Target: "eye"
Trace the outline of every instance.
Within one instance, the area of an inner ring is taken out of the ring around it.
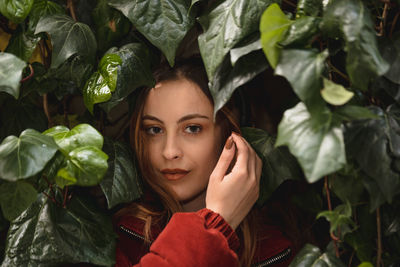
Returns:
[[[146,134],[153,135],[161,134],[162,132],[162,128],[160,127],[154,126],[150,126],[152,127],[146,127],[145,130]]]
[[[201,132],[202,128],[201,126],[197,125],[190,125],[186,127],[184,131],[187,133],[192,134],[196,134]]]

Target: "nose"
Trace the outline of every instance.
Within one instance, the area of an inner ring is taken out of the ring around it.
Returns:
[[[163,149],[162,154],[165,159],[171,160],[181,158],[183,154],[182,151],[182,150],[179,144],[179,141],[176,135],[171,134],[169,135],[167,134],[165,139]]]

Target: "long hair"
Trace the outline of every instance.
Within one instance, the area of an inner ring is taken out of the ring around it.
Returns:
[[[151,195],[152,200],[150,204],[145,201],[132,203],[118,212],[115,216],[133,216],[144,221],[144,229],[145,243],[149,246],[151,237],[151,226],[160,224],[165,225],[174,213],[182,211],[182,207],[173,191],[160,185],[155,179],[154,171],[150,163],[146,149],[145,142],[145,135],[142,130],[142,119],[145,101],[151,88],[146,88],[141,91],[138,97],[133,115],[131,119],[130,130],[130,143],[136,154],[137,161],[144,181],[145,191]],[[173,68],[165,64],[156,69],[154,73],[154,77],[157,83],[164,81],[168,81],[182,79],[186,79],[196,84],[208,98],[213,105],[214,103],[208,87],[207,76],[201,59],[193,59],[176,62]],[[242,243],[241,250],[239,256],[241,266],[249,267],[254,256],[256,245],[256,220],[255,211],[251,211],[238,227],[238,235]],[[216,114],[215,123],[219,125],[221,129],[221,142],[220,152],[223,148],[224,142],[233,131],[240,133],[240,128],[235,115],[229,107],[233,105],[227,104]]]

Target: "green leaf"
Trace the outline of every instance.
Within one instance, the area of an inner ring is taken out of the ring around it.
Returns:
[[[329,80],[324,78],[323,80],[324,86],[325,87],[321,90],[321,94],[324,100],[328,103],[334,105],[343,105],[349,101],[354,95],[354,93],[345,89],[344,87]]]
[[[28,183],[20,181],[15,182],[5,183],[0,185],[0,204],[5,218],[10,221],[14,220],[16,218],[34,202],[36,202],[37,192],[33,186]]]
[[[291,47],[300,46],[307,46],[309,43],[319,31],[319,26],[321,19],[313,17],[302,17],[295,20],[290,26],[285,36],[279,44],[282,46],[286,47],[293,46]]]
[[[107,162],[108,156],[102,151],[98,148],[94,146],[82,146],[75,149],[68,153],[66,162],[65,167],[58,170],[57,175],[56,176],[71,182],[67,184],[75,184],[81,186],[92,186],[96,185],[101,181],[105,174],[107,170],[108,166]]]
[[[326,116],[329,112],[321,96],[320,91],[322,87],[322,73],[324,70],[324,66],[325,60],[328,56],[328,51],[319,52],[314,50],[305,50],[290,49],[286,50],[282,50],[281,59],[275,70],[275,74],[283,76],[289,81],[296,94],[306,105],[310,113],[314,116],[323,117],[320,121],[326,121]]]
[[[324,176],[334,172],[342,168],[346,163],[345,149],[342,130],[338,127],[334,126],[327,128],[318,129],[314,127],[309,113],[304,104],[300,102],[293,108],[286,111],[283,118],[278,127],[278,134],[276,146],[287,145],[290,151],[298,160],[305,174],[307,180],[311,183],[317,181]]]
[[[331,186],[332,190],[338,198],[344,202],[348,201],[352,204],[356,204],[359,202],[364,191],[364,186],[362,182],[362,178],[358,174],[356,171],[353,170],[340,172],[333,176],[329,179]]]
[[[371,191],[381,192],[387,201],[391,202],[393,197],[400,192],[400,184],[399,175],[393,171],[391,167],[392,163],[392,159],[388,152],[390,148],[389,138],[390,134],[396,135],[388,122],[390,118],[389,114],[385,115],[381,109],[376,107],[371,109],[375,114],[380,116],[380,119],[359,120],[346,124],[345,130],[346,150],[348,156],[356,161],[365,174],[373,178],[377,185],[374,189],[373,183],[368,191]],[[367,180],[366,182],[370,184]]]
[[[298,253],[288,267],[305,266],[313,266],[318,267],[322,266],[331,267],[344,267],[345,265],[334,255],[328,252],[322,253],[319,248],[315,246],[310,244],[306,244]]]
[[[357,266],[360,267],[373,267],[374,265],[372,263],[368,262],[362,262],[362,263]]]
[[[42,32],[46,32],[50,35],[53,48],[51,68],[56,68],[73,55],[77,54],[86,58],[89,62],[93,62],[96,53],[97,45],[95,37],[88,25],[79,22],[75,22],[71,17],[64,15],[60,15],[56,14],[56,15],[47,16],[40,19],[35,30],[35,34]]]
[[[152,57],[148,48],[144,45],[140,43],[132,43],[125,45],[118,50],[115,48],[111,49],[108,53],[117,54],[122,60],[122,64],[118,69],[116,88],[112,95],[111,99],[107,102],[101,104],[101,107],[108,112],[136,89],[142,86],[146,86],[151,87],[155,85],[155,81],[152,74],[151,65],[151,59]]]
[[[21,133],[20,137],[10,136],[4,139],[0,146],[0,177],[9,181],[14,181],[35,175],[43,169],[48,161],[52,158],[58,149],[58,147],[55,143],[52,138],[43,135],[36,131],[31,129],[27,129]]]
[[[31,10],[34,0],[1,0],[0,3],[0,13],[13,22],[18,24],[24,21],[25,19],[28,15]]]
[[[180,43],[194,23],[194,19],[189,11],[190,5],[189,1],[183,0],[167,0],[163,1],[157,0],[137,0],[133,1],[129,0],[112,0],[108,3],[113,7],[122,12],[132,23],[138,31],[142,34],[155,46],[161,50],[166,57],[170,65],[174,65],[176,51]]]
[[[347,53],[346,62],[346,69],[353,86],[362,90],[366,90],[370,81],[376,77],[384,74],[389,69],[389,65],[382,57],[378,49],[376,37],[376,33],[370,13],[361,0],[339,0],[337,1],[331,1],[325,10],[322,25],[323,32],[333,37],[338,37],[338,30],[344,38],[346,45],[345,49]]]
[[[75,263],[86,262],[102,266],[112,266],[115,262],[115,235],[111,223],[111,219],[96,209],[94,205],[84,198],[75,196],[68,205],[66,209],[60,208],[41,193],[36,202],[12,222],[7,237],[7,242],[5,258],[1,266],[57,266],[67,263]]]
[[[281,49],[278,45],[281,40],[283,40],[285,34],[293,22],[287,18],[280,8],[278,4],[271,4],[264,12],[261,18],[260,25],[261,39],[263,50],[270,64],[275,69],[279,61]]]
[[[346,230],[347,227],[348,229],[348,225],[355,226],[355,225],[351,218],[352,213],[351,206],[349,202],[348,203],[337,206],[334,210],[330,211],[325,211],[321,212],[317,215],[317,219],[321,217],[323,217],[328,221],[330,222],[330,231],[331,233],[336,232],[339,227],[340,227],[342,237],[343,236],[350,230]]]
[[[5,51],[6,52],[13,54],[21,59],[25,61],[28,61],[31,57],[32,54],[35,49],[37,44],[40,39],[39,37],[35,37],[31,36],[25,32],[20,30],[17,34],[13,34]]]
[[[218,1],[214,7],[207,13],[203,15],[198,19],[203,29],[203,33],[198,38],[200,52],[204,62],[208,77],[211,80],[214,76],[219,66],[222,64],[225,57],[231,49],[241,42],[246,37],[257,31],[258,26],[258,22],[263,12],[267,6],[271,4],[272,0],[246,1],[248,0],[227,0],[225,1]]]
[[[307,16],[318,16],[320,12],[321,14],[322,8],[322,0],[299,0],[297,4],[297,9],[296,16],[301,17],[306,15]]]
[[[265,202],[280,184],[289,179],[299,179],[302,175],[301,169],[293,156],[283,147],[279,148],[274,147],[274,139],[266,132],[260,129],[246,127],[241,129],[243,137],[249,142],[263,161],[263,166],[262,175],[260,183],[260,194],[257,203],[262,206]]]
[[[17,57],[12,54],[0,52],[0,92],[3,91],[13,96],[17,99],[19,95],[19,91],[20,81],[22,77],[22,73],[27,64],[23,61]]]
[[[379,117],[370,110],[368,108],[359,106],[349,105],[344,105],[346,106],[339,107],[335,110],[334,114],[336,117],[336,115],[340,117],[344,120],[350,121],[354,120],[373,119],[378,119]]]
[[[41,17],[44,17],[49,15],[60,14],[65,14],[65,12],[63,8],[58,4],[54,2],[47,0],[34,0],[31,11],[29,14],[28,31],[32,33],[34,32],[37,25]]]
[[[108,162],[109,167],[103,179],[100,183],[101,188],[106,197],[109,209],[120,203],[127,203],[137,199],[142,195],[143,191],[141,182],[140,182],[137,168],[134,163],[134,158],[132,153],[127,144],[106,139],[105,142],[104,151],[110,156]]]
[[[234,66],[239,59],[243,56],[247,55],[252,52],[258,50],[262,49],[261,42],[261,41],[258,35],[256,35],[252,38],[246,41],[246,43],[231,49],[230,52],[230,57],[231,65]]]
[[[93,21],[96,27],[95,35],[98,42],[99,50],[104,51],[110,47],[116,42],[126,35],[129,31],[131,25],[128,19],[120,12],[112,8],[108,5],[106,0],[100,0],[95,8],[92,13]]]
[[[214,78],[210,84],[210,91],[212,95],[214,102],[214,115],[227,103],[235,90],[239,87],[243,85],[252,79],[257,75],[268,68],[268,64],[265,58],[262,54],[262,50],[258,50],[250,53],[250,54],[241,57],[233,68],[228,57],[227,57],[224,62],[215,74]]]
[[[53,137],[58,146],[63,150],[68,153],[72,151],[77,148],[84,146],[93,146],[99,149],[101,149],[103,145],[103,136],[94,128],[88,124],[79,124],[70,130],[64,126],[56,126],[46,130],[43,134]]]
[[[122,59],[116,54],[105,54],[102,58],[99,64],[98,72],[93,73],[83,89],[84,104],[93,115],[93,108],[94,104],[99,103],[105,102],[111,98],[111,93],[114,92],[117,84],[117,73],[119,68],[122,63]]]

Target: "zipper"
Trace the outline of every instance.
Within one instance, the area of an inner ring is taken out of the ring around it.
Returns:
[[[291,250],[289,247],[278,254],[262,262],[258,263],[252,266],[255,267],[262,267],[269,266],[285,259],[290,255],[291,251]]]
[[[129,235],[142,240],[144,241],[145,239],[144,237],[127,228],[121,225],[119,226],[120,230],[121,230]]]

